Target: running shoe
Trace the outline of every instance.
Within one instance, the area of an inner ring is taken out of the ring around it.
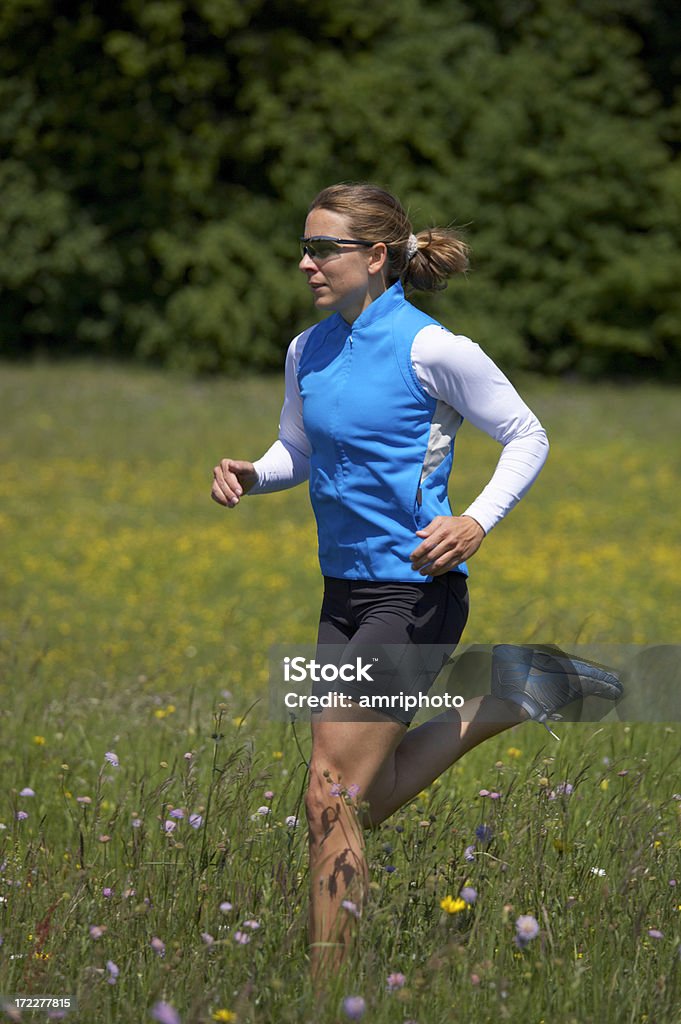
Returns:
[[[560,739],[550,728],[547,720],[561,720],[559,710],[577,700],[593,696],[615,701],[623,695],[623,688],[619,678],[607,668],[596,663],[567,655],[559,649],[500,644],[494,646],[492,654],[492,677],[491,692],[495,697],[516,703],[525,710],[530,718],[544,725],[554,738]]]

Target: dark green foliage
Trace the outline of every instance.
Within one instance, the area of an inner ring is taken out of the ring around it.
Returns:
[[[394,0],[392,4],[354,0],[130,0],[119,3],[6,0],[0,9],[0,353],[92,351],[128,355],[198,371],[278,368],[290,336],[316,316],[296,266],[296,245],[309,201],[321,187],[338,180],[374,180],[396,192],[410,208],[416,230],[435,222],[463,225],[473,249],[472,273],[422,304],[456,331],[472,335],[507,366],[525,366],[544,371],[681,373],[681,311],[676,264],[680,238],[681,175],[675,149],[680,119],[673,92],[678,70],[664,62],[675,21],[672,9],[643,0],[576,2],[572,0]]]

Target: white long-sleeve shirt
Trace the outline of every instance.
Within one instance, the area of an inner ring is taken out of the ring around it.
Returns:
[[[462,514],[474,518],[487,533],[513,508],[534,482],[546,459],[549,447],[546,433],[538,420],[503,373],[478,345],[465,336],[454,335],[434,323],[419,331],[412,344],[411,359],[414,371],[425,392],[436,400],[444,402],[462,417],[492,437],[503,446],[496,468],[488,484]],[[259,482],[249,491],[251,495],[281,490],[297,485],[308,478],[310,446],[303,424],[302,402],[297,377],[298,364],[311,328],[292,340],[287,354],[285,370],[285,395],[280,421],[278,439],[255,464]]]

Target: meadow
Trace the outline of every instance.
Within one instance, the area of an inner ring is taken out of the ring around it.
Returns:
[[[209,501],[212,466],[223,456],[256,458],[275,437],[282,387],[281,379],[191,379],[147,370],[81,363],[0,366],[2,602],[0,635],[0,986],[5,1019],[96,1024],[158,1020],[171,1024],[328,1024],[354,1019],[380,1024],[519,1021],[528,1024],[677,1024],[681,1019],[681,722],[621,722],[614,713],[599,723],[558,725],[559,744],[533,723],[515,728],[476,749],[366,840],[372,875],[370,901],[357,920],[361,953],[329,982],[323,1003],[315,998],[306,972],[306,843],[302,797],[309,744],[305,725],[273,721],[268,714],[268,650],[273,644],[313,643],[321,588],[307,489],[248,499],[230,512]],[[518,386],[550,432],[552,455],[536,486],[517,511],[491,533],[471,565],[471,614],[465,639],[620,644],[678,643],[681,637],[681,393],[675,387],[524,380]],[[458,439],[451,494],[455,510],[462,510],[486,483],[497,458],[496,444],[465,424]],[[77,1008],[16,1012],[10,996],[73,996]]]

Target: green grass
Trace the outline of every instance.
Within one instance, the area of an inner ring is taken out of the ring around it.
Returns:
[[[342,1021],[342,998],[360,993],[367,1001],[366,1022],[522,1021],[531,1024],[673,1024],[678,1023],[681,916],[679,724],[604,723],[560,726],[560,745],[533,724],[518,728],[476,749],[367,840],[373,894],[360,923],[362,955],[329,983],[325,1009],[315,1004],[305,968],[306,854],[301,805],[309,738],[267,718],[267,650],[272,644],[313,642],[320,591],[314,528],[305,489],[249,500],[230,513],[209,501],[212,465],[222,456],[256,457],[275,436],[281,396],[280,380],[198,381],[118,367],[68,364],[0,369],[2,566],[0,805],[0,994],[73,994],[79,1000],[74,1022],[144,1021],[160,999],[176,1007],[184,1024],[238,1015],[239,1024]],[[546,470],[522,506],[491,534],[471,565],[472,612],[466,639],[649,644],[679,641],[681,568],[679,530],[681,403],[678,389],[528,381],[520,389],[548,428],[553,448]],[[459,511],[482,489],[496,460],[496,444],[464,425],[457,446],[452,496]],[[439,905],[468,882],[479,892],[474,908],[450,916]],[[535,915],[541,934],[521,952],[512,941],[518,915]],[[481,822],[493,826],[493,838],[467,862],[464,852]],[[407,976],[404,989],[388,994],[385,977],[396,970]],[[260,922],[244,946],[233,938],[246,919]],[[556,793],[561,781],[575,785],[571,796]],[[149,945],[155,936],[166,945],[163,957]],[[501,793],[499,801],[478,795],[481,788]],[[106,751],[116,751],[119,768],[104,761]],[[120,970],[110,985],[108,960]]]

